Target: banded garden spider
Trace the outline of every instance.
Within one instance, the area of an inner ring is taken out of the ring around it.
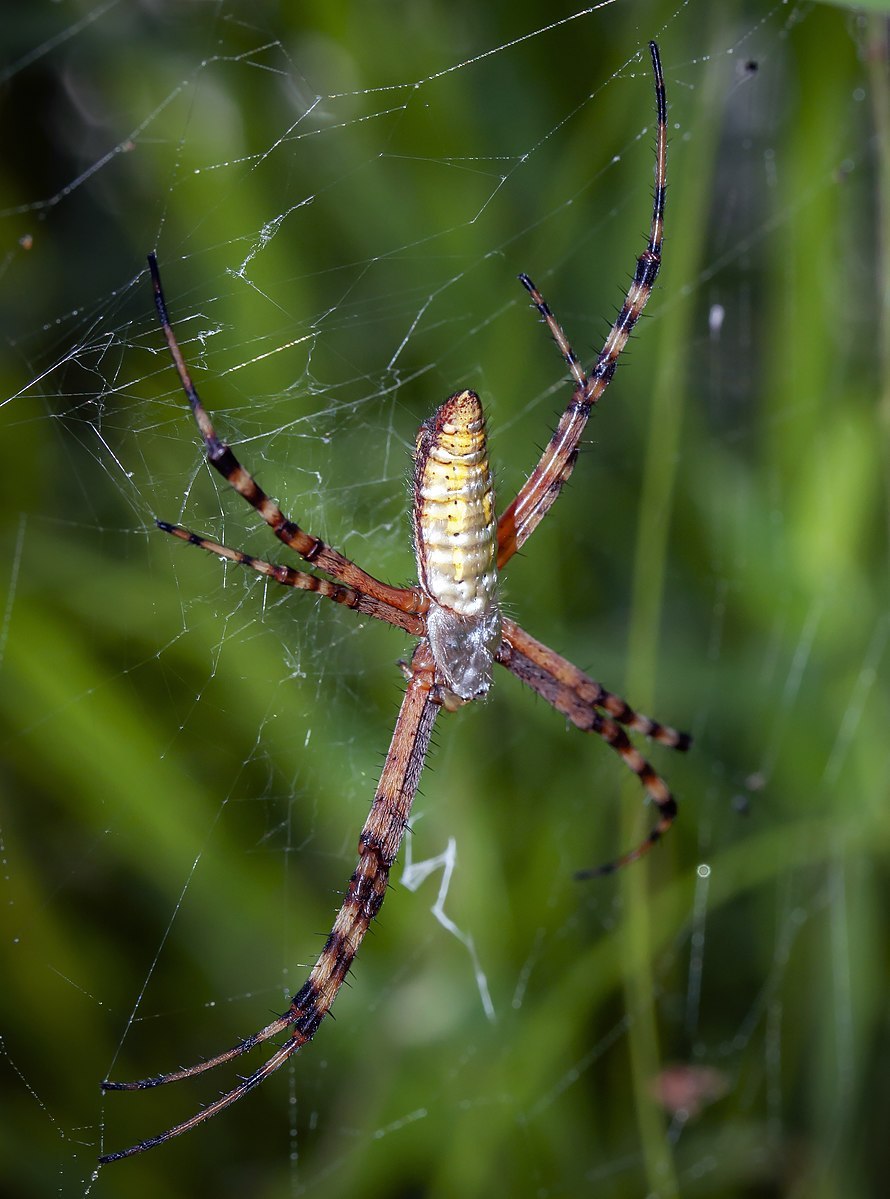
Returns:
[[[500,613],[497,577],[549,510],[574,467],[585,422],[613,376],[619,356],[651,293],[661,260],[666,166],[666,98],[658,48],[649,44],[654,72],[657,110],[654,204],[647,247],[639,259],[627,296],[590,374],[586,374],[542,295],[526,275],[519,276],[565,359],[575,384],[572,397],[538,463],[512,503],[496,521],[483,413],[478,395],[466,389],[453,395],[420,427],[416,442],[412,520],[419,583],[406,588],[387,586],[286,517],[219,437],[197,394],[170,323],[155,255],[148,256],[158,314],[178,375],[204,441],[209,462],[263,517],[280,541],[329,578],[260,559],[162,521],[158,527],[180,539],[293,588],[313,592],[399,628],[419,639],[409,663],[402,666],[408,684],[372,807],[359,839],[359,860],[326,943],[307,980],[284,1014],[230,1049],[190,1067],[134,1082],[103,1081],[103,1090],[143,1090],[194,1076],[234,1059],[280,1033],[289,1038],[262,1066],[196,1114],[158,1135],[100,1159],[104,1164],[158,1146],[206,1121],[256,1088],[314,1035],[335,1000],[364,937],[383,902],[389,873],[400,847],[437,714],[487,695],[495,662],[506,668],[581,730],[598,734],[620,755],[658,809],[659,819],[643,843],[608,865],[578,873],[586,878],[612,871],[643,856],[673,823],[677,805],[667,786],[629,740],[625,727],[679,751],[688,749],[691,738],[639,713]]]

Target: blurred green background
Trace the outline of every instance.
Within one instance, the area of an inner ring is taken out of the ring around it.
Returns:
[[[2,674],[2,1175],[8,1195],[642,1196],[875,1196],[885,1186],[888,1094],[888,538],[890,139],[885,17],[826,5],[615,3],[593,13],[527,3],[157,3],[23,4],[6,17],[2,136]],[[449,392],[472,385],[486,400],[501,502],[518,488],[568,395],[560,361],[514,278],[526,270],[542,288],[583,358],[595,354],[643,243],[652,186],[653,95],[645,43],[659,38],[671,110],[667,236],[659,288],[592,426],[574,481],[504,581],[509,614],[644,710],[696,734],[689,757],[651,751],[681,801],[680,821],[656,854],[617,877],[579,885],[572,875],[636,842],[652,819],[617,759],[503,676],[489,702],[441,719],[414,816],[414,862],[457,848],[445,912],[473,942],[497,1018],[487,1019],[469,949],[433,916],[441,872],[412,893],[399,880],[318,1040],[244,1103],[162,1150],[93,1173],[97,1156],[176,1123],[233,1082],[231,1069],[148,1094],[99,1096],[99,1079],[141,1077],[217,1052],[280,1012],[319,950],[349,873],[399,701],[401,636],[222,566],[154,531],[156,515],[282,561],[275,539],[206,470],[155,321],[143,256],[157,248],[174,321],[208,408],[264,485],[306,526],[394,583],[412,577],[405,488],[415,428]]]

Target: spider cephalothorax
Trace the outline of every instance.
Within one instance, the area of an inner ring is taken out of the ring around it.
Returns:
[[[545,301],[528,276],[519,276],[565,359],[574,381],[573,395],[539,461],[511,505],[496,519],[483,411],[477,394],[465,389],[448,398],[419,429],[416,446],[412,519],[419,584],[401,589],[384,584],[284,515],[219,437],[196,392],[169,321],[155,255],[148,257],[158,315],[180,379],[205,444],[208,461],[258,512],[282,542],[323,575],[271,563],[162,521],[158,526],[174,536],[291,587],[315,593],[397,627],[419,639],[404,672],[408,682],[372,807],[359,838],[358,862],[321,955],[285,1014],[223,1053],[187,1068],[130,1083],[103,1082],[104,1090],[141,1090],[196,1075],[233,1059],[277,1035],[287,1035],[286,1041],[260,1068],[190,1118],[159,1135],[99,1159],[105,1163],[157,1146],[205,1121],[255,1088],[313,1036],[334,1002],[362,940],[383,901],[389,875],[403,836],[438,712],[484,696],[491,687],[494,662],[506,668],[583,731],[599,734],[635,773],[658,812],[658,820],[643,843],[610,864],[580,873],[581,878],[614,870],[644,855],[673,823],[677,806],[666,784],[630,742],[626,728],[676,749],[687,749],[691,738],[642,715],[500,613],[497,577],[550,508],[574,466],[586,420],[613,376],[618,358],[650,294],[661,260],[666,164],[666,102],[658,47],[650,42],[657,102],[655,190],[650,233],[622,307],[588,376]]]

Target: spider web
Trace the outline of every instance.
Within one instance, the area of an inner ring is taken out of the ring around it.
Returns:
[[[887,82],[881,20],[813,4],[602,3],[582,10],[522,5],[339,6],[287,16],[267,4],[124,4],[22,6],[7,36],[2,202],[4,590],[0,611],[5,796],[2,811],[4,1176],[15,1195],[244,1193],[602,1195],[875,1194],[881,1161],[887,1063],[886,793],[888,278]],[[95,1157],[171,1126],[233,1083],[233,1071],[142,1094],[99,1096],[101,1077],[142,1077],[219,1051],[281,1011],[317,954],[348,876],[400,700],[403,637],[165,540],[156,516],[280,562],[287,557],[253,512],[207,470],[156,322],[143,255],[156,248],[176,332],[216,426],[285,511],[380,577],[399,584],[413,577],[405,485],[416,427],[449,392],[473,386],[487,403],[501,505],[517,491],[569,394],[563,366],[514,277],[528,270],[586,361],[596,353],[640,249],[651,202],[654,101],[645,42],[660,41],[671,113],[664,274],[591,430],[573,482],[504,580],[509,615],[647,712],[696,734],[688,758],[650,751],[682,803],[679,824],[646,865],[582,886],[572,876],[638,841],[651,818],[615,756],[503,676],[488,703],[442,717],[391,894],[328,1023],[291,1064],[233,1110],[159,1151],[97,1172]]]

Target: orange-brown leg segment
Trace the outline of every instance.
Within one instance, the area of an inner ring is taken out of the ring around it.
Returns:
[[[669,829],[677,814],[676,802],[666,783],[632,744],[621,725],[625,725],[675,749],[686,750],[691,744],[691,737],[635,712],[625,702],[533,638],[512,621],[505,620],[502,641],[497,654],[497,661],[565,716],[580,730],[598,734],[610,745],[639,779],[646,793],[656,806],[659,814],[658,822],[640,845],[615,860],[596,868],[577,871],[576,878],[589,878],[610,873],[642,857]]]
[[[546,676],[567,689],[583,707],[595,707],[601,709],[620,724],[668,747],[684,752],[693,744],[691,735],[674,729],[636,711],[622,699],[602,686],[560,655],[534,638],[512,620],[505,618],[503,622],[503,637],[508,644],[538,666]]]
[[[295,995],[287,1012],[257,1033],[212,1059],[162,1075],[130,1083],[104,1081],[103,1090],[143,1090],[197,1075],[237,1057],[279,1033],[289,1031],[289,1040],[260,1068],[192,1117],[156,1136],[100,1158],[101,1163],[116,1161],[162,1144],[208,1120],[252,1091],[311,1039],[330,1010],[369,926],[382,906],[390,871],[404,835],[440,703],[435,684],[434,669],[427,644],[421,641],[412,658],[410,678],[372,807],[359,839],[359,859],[331,931],[320,956],[302,989]]]
[[[423,616],[394,608],[355,589],[288,566],[271,563],[196,534],[182,527],[158,520],[157,524],[160,529],[179,539],[224,559],[244,566],[282,585],[314,593],[361,613],[378,619],[419,637],[424,635],[427,626]]]
[[[311,564],[331,575],[338,581],[396,608],[407,611],[423,610],[426,598],[416,589],[394,588],[376,579],[320,539],[313,536],[283,514],[278,504],[265,493],[252,476],[240,463],[229,446],[219,438],[195,388],[168,316],[156,255],[151,253],[148,258],[158,316],[182,386],[205,444],[208,461],[238,493],[252,505],[281,541]]]
[[[661,262],[666,183],[667,115],[664,80],[657,46],[653,41],[649,46],[654,70],[657,110],[655,185],[650,233],[646,249],[638,259],[633,279],[621,309],[589,376],[583,371],[566,337],[541,294],[527,276],[520,276],[568,364],[576,385],[572,397],[538,463],[516,497],[500,517],[498,528],[498,568],[502,569],[531,534],[549,510],[574,468],[580,440],[593,406],[598,402],[614,374],[618,359],[651,293]]]

